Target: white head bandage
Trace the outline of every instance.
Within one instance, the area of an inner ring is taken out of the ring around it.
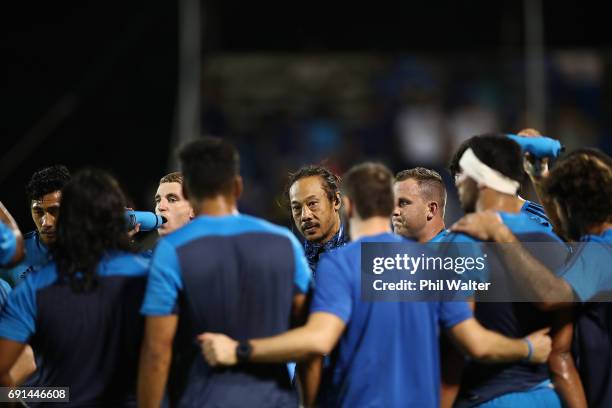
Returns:
[[[486,186],[492,189],[502,193],[514,195],[516,194],[520,186],[519,182],[510,178],[482,163],[474,153],[470,147],[464,153],[459,161],[459,165],[463,173],[474,179],[478,183]]]

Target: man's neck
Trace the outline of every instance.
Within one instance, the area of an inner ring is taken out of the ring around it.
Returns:
[[[430,221],[430,224],[426,227],[421,235],[416,239],[420,243],[424,243],[428,242],[441,232],[441,231],[445,229],[445,224],[443,220],[437,217]]]
[[[198,215],[213,216],[224,216],[233,215],[237,213],[236,201],[224,195],[218,195],[210,198],[206,198],[199,202],[197,207],[198,211],[197,210]]]
[[[588,234],[593,235],[601,235],[607,230],[611,229],[612,227],[612,223],[606,222],[597,225],[592,227],[587,230]]]
[[[316,244],[323,245],[327,243],[329,241],[337,234],[340,229],[341,224],[339,215],[338,217],[337,215],[335,221],[334,225],[327,236],[325,238],[318,242],[316,242]]]
[[[519,213],[525,202],[517,196],[498,192],[489,188],[485,188],[480,191],[478,200],[476,204],[476,212],[487,211],[497,211],[511,213]]]
[[[377,217],[372,217],[365,220],[358,219],[356,216],[349,221],[350,225],[350,235],[352,242],[363,237],[392,232],[389,220],[389,217],[383,217],[375,216]]]

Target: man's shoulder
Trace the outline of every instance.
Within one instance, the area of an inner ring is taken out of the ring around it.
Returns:
[[[504,224],[516,235],[531,235],[536,234],[544,238],[557,241],[561,241],[559,237],[553,232],[551,226],[547,221],[540,217],[527,212],[522,211],[518,213],[507,213],[501,212],[500,215]]]
[[[263,219],[247,215],[240,214],[236,215],[221,217],[198,217],[188,224],[166,236],[159,242],[166,242],[175,248],[196,239],[212,236],[223,237],[230,237],[244,234],[253,233],[270,234],[283,236],[297,244],[297,240],[290,230],[285,227],[277,225]]]
[[[527,200],[526,199],[520,211],[520,214],[526,215],[533,221],[548,229],[552,230],[552,225],[550,220],[546,214],[545,210],[543,206],[537,203]]]
[[[114,275],[137,276],[145,275],[148,271],[151,260],[139,253],[125,252],[124,251],[113,253],[103,258],[99,268],[99,272],[102,276],[107,275]]]
[[[50,254],[46,247],[40,242],[38,232],[36,231],[32,231],[25,234],[24,237],[25,255],[22,261],[10,268],[2,269],[1,276],[9,281],[13,285],[15,285],[24,279],[26,275],[38,270],[49,263],[50,259]]]
[[[477,239],[469,235],[463,233],[453,232],[449,232],[444,235],[441,239],[435,242],[444,243],[477,243],[482,242]]]

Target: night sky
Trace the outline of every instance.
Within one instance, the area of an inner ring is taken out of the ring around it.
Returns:
[[[73,171],[88,166],[107,168],[118,178],[137,208],[151,208],[152,204],[147,195],[167,169],[176,94],[177,62],[177,2],[165,0],[107,2],[75,1],[25,3],[12,10],[3,10],[0,41],[3,55],[2,96],[3,101],[1,199],[18,220],[24,232],[32,228],[24,195],[24,185],[35,170],[54,163],[64,163]],[[314,52],[359,51],[388,53],[415,52],[435,55],[480,50],[488,52],[522,47],[524,43],[522,1],[420,2],[345,2],[330,7],[331,2],[250,2],[230,0],[204,1],[203,57],[219,52]],[[607,14],[602,6],[547,1],[544,6],[545,38],[547,48],[581,48],[610,49],[612,37],[607,31]],[[6,157],[11,148],[31,132],[43,139],[40,144],[31,145],[24,160],[19,160],[14,168],[6,168],[15,157]]]

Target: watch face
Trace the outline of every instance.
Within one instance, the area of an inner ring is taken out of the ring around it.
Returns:
[[[250,356],[252,348],[250,344],[247,342],[241,342],[238,346],[236,350],[237,359],[241,362],[244,362],[248,360]]]

